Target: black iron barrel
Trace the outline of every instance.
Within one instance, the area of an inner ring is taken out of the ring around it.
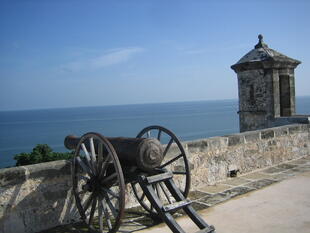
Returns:
[[[107,137],[108,141],[112,144],[122,165],[129,166],[136,166],[142,170],[147,171],[153,170],[161,165],[163,158],[163,148],[161,144],[157,139],[153,138],[137,138],[115,137]],[[71,150],[75,150],[81,138],[73,135],[70,135],[65,138],[64,143],[65,147]],[[85,146],[89,149],[89,145],[85,142]],[[95,148],[97,148],[95,140]]]

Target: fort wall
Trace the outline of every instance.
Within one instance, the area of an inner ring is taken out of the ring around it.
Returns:
[[[12,168],[0,169],[0,233],[23,233],[38,232],[59,225],[70,223],[79,219],[71,189],[71,165],[70,161],[57,161],[27,166],[16,167]],[[188,158],[190,162],[192,181],[192,189],[209,184],[213,184],[226,178],[232,170],[239,170],[240,173],[245,173],[270,166],[278,164],[282,162],[299,158],[310,154],[310,124],[296,124],[230,135],[185,142],[183,143],[185,148],[188,153]],[[132,200],[134,198],[127,194],[127,207],[136,204]],[[131,191],[128,187],[128,193]]]

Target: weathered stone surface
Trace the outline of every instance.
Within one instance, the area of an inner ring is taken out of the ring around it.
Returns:
[[[274,128],[275,137],[285,136],[288,135],[288,129],[285,127],[277,127],[279,128]]]
[[[242,176],[242,178],[244,178],[248,180],[256,180],[263,179],[267,179],[271,177],[270,175],[259,172],[256,172],[248,174]]]
[[[231,198],[241,195],[242,195],[251,191],[255,190],[255,189],[247,187],[245,187],[241,186],[243,187],[237,187],[227,190],[224,192],[223,193]]]
[[[281,164],[277,166],[277,168],[284,169],[291,169],[297,167],[297,165],[290,164],[284,163],[285,164]]]
[[[247,132],[243,133],[245,138],[245,142],[248,143],[254,142],[260,140],[260,132],[258,131],[249,131],[251,132]]]
[[[15,185],[21,184],[26,181],[26,169],[23,167],[15,167],[13,168],[8,168],[0,169],[0,186],[2,187],[6,186]]]
[[[277,173],[282,172],[286,169],[276,168],[278,167],[274,167],[267,169],[262,172],[269,173]]]
[[[261,139],[267,139],[274,138],[275,133],[274,132],[273,130],[265,130],[261,132]]]
[[[231,186],[230,185],[220,184],[216,184],[214,185],[210,185],[199,188],[199,190],[203,191],[204,192],[212,194],[220,192],[222,192],[231,188]]]
[[[275,181],[281,181],[288,178],[289,177],[290,177],[294,174],[281,173],[277,173],[275,174],[270,174],[270,178],[267,179],[277,180]]]
[[[299,125],[295,125],[291,127],[289,127],[288,132],[289,130],[289,134],[295,134],[301,131],[301,129]]]
[[[262,179],[264,180],[260,180],[249,183],[244,186],[255,189],[259,189],[263,187],[267,186],[275,182],[276,182],[276,181],[269,179]]]
[[[186,149],[188,149],[190,153],[201,152],[207,150],[208,146],[208,141],[206,140],[200,139],[202,140],[197,140],[189,142],[186,144],[185,145]]]
[[[237,135],[232,135],[228,136],[228,146],[234,146],[240,144],[240,143],[244,143],[244,136],[240,134],[235,134]]]
[[[221,183],[234,186],[242,185],[251,182],[248,180],[243,178],[235,177],[237,178],[232,178],[227,180]]]
[[[64,175],[70,175],[71,173],[71,164],[69,161],[65,161],[61,160],[62,161],[54,161],[47,163],[36,164],[27,166],[27,170],[29,171],[29,179],[35,179],[39,178],[50,179],[54,179]]]
[[[189,199],[192,200],[196,200],[206,196],[208,196],[210,195],[204,192],[198,191],[191,191],[188,196]]]
[[[206,197],[199,200],[199,201],[208,205],[209,206],[211,206],[219,203],[229,199],[229,195],[222,193],[219,193],[209,196]]]

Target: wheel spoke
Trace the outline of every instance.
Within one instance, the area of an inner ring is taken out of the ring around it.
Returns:
[[[108,205],[112,213],[115,218],[117,217],[117,211],[115,207],[114,208],[113,204],[109,198],[107,194],[104,194],[104,199],[105,197],[106,202]]]
[[[109,193],[112,197],[112,199],[117,198],[118,200],[119,196],[112,191],[112,190],[104,188],[103,186],[102,189],[105,193],[106,192]]]
[[[110,215],[108,211],[107,206],[105,199],[102,199],[101,201],[103,208],[103,210],[106,220],[109,230],[113,229],[112,228],[111,220],[110,219]]]
[[[150,129],[147,133],[147,138],[151,138],[151,132]]]
[[[170,148],[170,146],[171,146],[173,142],[173,138],[171,138],[164,151],[163,156],[165,156]]]
[[[99,174],[101,172],[101,168],[103,163],[103,144],[99,142],[98,143],[98,155],[97,164],[98,162],[97,166],[97,170]]]
[[[97,197],[94,197],[93,202],[92,200],[92,205],[90,215],[88,224],[91,225],[92,222],[94,217],[96,207],[97,203]]]
[[[159,167],[161,168],[166,167],[168,165],[174,162],[180,158],[183,157],[183,154],[181,154],[177,156],[164,164]]]
[[[99,170],[99,174],[98,177],[101,178],[102,178],[103,174],[104,175],[109,163],[109,158],[110,160],[111,156],[112,155],[108,154],[104,161],[100,171]]]
[[[81,144],[81,145],[83,152],[84,150],[86,160],[89,167],[92,168],[90,156],[84,143]]]
[[[160,141],[162,131],[160,130],[159,129],[157,137],[158,141]]]
[[[98,199],[98,211],[99,223],[100,233],[103,233],[103,211],[102,200],[99,199],[99,196]]]
[[[90,176],[93,176],[92,170],[83,162],[79,156],[75,158],[77,159],[76,160],[83,170],[85,172]]]
[[[88,198],[85,203],[87,204],[83,207],[83,212],[85,213],[89,207],[93,199],[94,195],[94,193],[91,193],[91,194]]]
[[[117,173],[114,173],[112,174],[107,177],[103,179],[102,183],[110,183],[113,179],[117,177]],[[113,183],[114,185],[114,182]]]
[[[89,140],[90,141],[91,157],[92,166],[94,170],[95,175],[96,173],[96,169],[97,171],[96,166],[96,155],[94,145],[94,141],[92,136]]]

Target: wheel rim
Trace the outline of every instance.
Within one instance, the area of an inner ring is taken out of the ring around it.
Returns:
[[[73,183],[73,190],[78,210],[82,219],[88,226],[90,230],[98,232],[115,232],[119,229],[124,212],[125,204],[125,186],[123,174],[118,158],[114,149],[107,139],[101,135],[96,133],[88,133],[82,136],[77,146],[73,163],[72,179]]]
[[[137,136],[137,138],[147,137],[151,137],[156,138],[162,143],[160,144],[165,144],[164,153],[164,159],[160,168],[163,168],[173,173],[174,175],[173,179],[177,186],[181,191],[185,198],[187,197],[190,189],[190,177],[189,164],[186,155],[185,151],[181,143],[174,133],[167,129],[163,127],[159,126],[150,126],[143,129]],[[140,186],[138,183],[132,183],[133,192],[141,206],[148,212],[155,217],[157,216],[157,212],[153,207],[148,201],[145,195],[144,195]],[[159,183],[154,185],[153,186],[158,197],[160,199],[165,203],[171,203],[172,201],[168,191],[163,184]]]

